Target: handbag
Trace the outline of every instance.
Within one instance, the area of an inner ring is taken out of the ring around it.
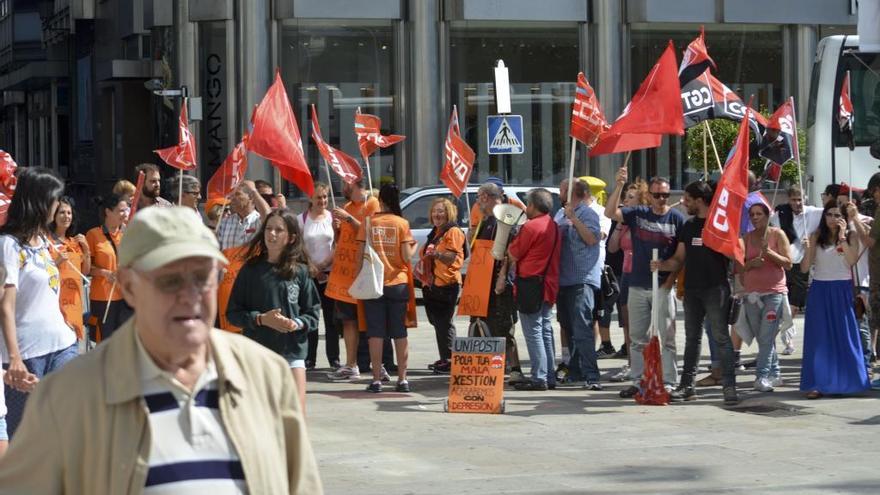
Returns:
[[[377,299],[383,295],[384,283],[384,266],[380,258],[371,245],[371,237],[370,218],[366,218],[364,254],[361,269],[357,276],[348,290],[350,296],[356,299],[362,300]]]
[[[543,304],[543,296],[544,280],[546,276],[559,235],[557,234],[554,238],[554,244],[542,275],[538,276],[524,277],[518,277],[515,279],[516,293],[516,304],[519,311],[525,314],[530,314],[538,312],[541,308]]]
[[[730,325],[734,325],[737,323],[743,302],[742,298],[731,295],[728,302],[728,312],[727,323]]]

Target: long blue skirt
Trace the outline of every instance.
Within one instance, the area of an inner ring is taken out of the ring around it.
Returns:
[[[858,393],[866,390],[870,387],[865,366],[858,326],[853,309],[853,293],[852,282],[848,280],[832,281],[820,281],[814,280],[809,288],[805,324],[800,391],[816,390],[824,394],[845,394]]]

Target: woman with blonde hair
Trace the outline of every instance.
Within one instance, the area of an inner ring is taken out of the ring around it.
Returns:
[[[121,179],[115,183],[111,191],[114,195],[118,196],[128,204],[130,205],[133,197],[136,190],[136,185],[127,180]]]
[[[432,201],[428,211],[433,227],[420,251],[419,271],[422,282],[422,291],[426,314],[435,331],[440,359],[431,366],[435,373],[448,373],[451,366],[451,358],[452,342],[456,335],[453,320],[461,283],[461,270],[465,255],[465,234],[457,225],[457,207],[448,198],[437,198]]]

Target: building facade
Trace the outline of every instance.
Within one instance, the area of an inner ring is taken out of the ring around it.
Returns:
[[[133,178],[133,167],[143,161],[159,162],[151,150],[176,143],[180,97],[155,95],[154,90],[185,88],[192,98],[190,113],[199,151],[198,177],[205,183],[245,132],[254,105],[260,101],[276,70],[280,71],[298,121],[314,177],[327,181],[316,146],[309,136],[309,104],[315,104],[325,140],[354,156],[359,156],[352,124],[356,109],[382,117],[383,131],[407,135],[406,142],[378,153],[370,160],[374,184],[391,179],[404,186],[436,184],[451,107],[458,109],[462,134],[478,154],[473,182],[494,175],[519,184],[557,184],[567,172],[570,149],[568,127],[577,71],[585,72],[610,120],[619,114],[670,38],[680,53],[704,25],[710,54],[718,64],[717,77],[746,98],[754,94],[758,106],[773,109],[791,94],[805,116],[813,55],[818,40],[830,34],[855,33],[855,0],[277,0],[0,0],[0,145],[21,164],[53,167],[67,180],[74,195],[83,198],[106,192],[118,178]],[[486,117],[495,113],[492,66],[501,58],[510,69],[512,112],[523,116],[525,153],[518,155],[489,155]],[[670,138],[660,148],[633,153],[632,174],[669,176],[677,187],[697,174],[686,163],[682,138]],[[585,146],[577,145],[576,171],[611,179],[623,156],[588,159]],[[249,177],[279,180],[267,163],[252,155]],[[292,196],[300,193],[278,182]]]

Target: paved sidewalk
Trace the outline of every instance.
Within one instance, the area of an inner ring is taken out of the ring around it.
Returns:
[[[742,403],[734,408],[722,408],[719,387],[699,389],[699,401],[662,407],[637,405],[616,395],[626,384],[609,383],[606,378],[624,363],[618,359],[599,360],[605,391],[591,393],[575,387],[543,392],[520,392],[507,388],[505,415],[451,414],[442,412],[449,376],[432,375],[425,366],[437,359],[434,333],[419,306],[420,327],[410,332],[410,380],[414,393],[365,393],[366,379],[357,383],[332,383],[325,380],[326,360],[319,346],[319,369],[309,373],[308,416],[311,437],[327,494],[481,494],[726,493],[779,494],[876,493],[880,490],[880,392],[867,392],[863,397],[829,398],[808,402],[798,390],[802,334],[796,337],[797,353],[779,357],[787,384],[772,393],[752,392],[753,370],[740,373],[738,381]],[[679,317],[677,334],[679,365],[684,348],[683,323]],[[517,334],[526,371],[528,355],[518,325]],[[755,358],[756,345],[743,350],[743,360]],[[611,336],[616,347],[623,339],[615,325]],[[459,335],[466,335],[466,319],[457,319]],[[708,360],[708,348],[704,338],[704,365]]]

